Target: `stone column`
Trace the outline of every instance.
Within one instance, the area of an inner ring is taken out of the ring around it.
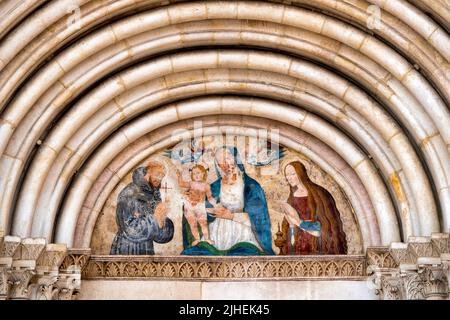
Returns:
[[[81,275],[83,270],[86,265],[91,253],[91,249],[70,249],[63,262],[60,267],[59,274],[59,278],[55,285],[58,289],[57,296],[56,296],[58,300],[75,300],[77,297],[81,287]]]
[[[13,258],[11,272],[8,277],[8,280],[11,285],[9,295],[10,299],[18,300],[29,299],[30,297],[29,285],[32,278],[36,273],[36,262],[44,249],[46,244],[46,240],[42,238],[35,239],[27,238],[22,240]]]

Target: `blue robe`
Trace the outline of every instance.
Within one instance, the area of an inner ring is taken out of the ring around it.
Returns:
[[[232,148],[231,151],[234,156],[239,169],[243,173],[244,185],[244,212],[248,213],[250,219],[252,230],[262,250],[258,249],[255,245],[246,242],[238,243],[227,250],[219,250],[213,246],[205,242],[200,242],[196,247],[190,247],[189,244],[191,242],[189,238],[190,232],[187,222],[183,218],[183,242],[184,246],[183,255],[273,255],[271,233],[271,227],[267,204],[264,192],[262,188],[258,182],[247,175],[235,148]],[[221,183],[222,179],[220,175],[218,180],[211,184],[211,191],[218,204],[220,202]],[[208,214],[208,223],[213,222],[216,218]],[[212,205],[206,202],[207,207],[212,208]]]

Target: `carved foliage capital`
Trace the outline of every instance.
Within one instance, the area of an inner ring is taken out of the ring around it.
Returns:
[[[398,265],[391,253],[387,247],[371,247],[367,249],[366,255],[367,263],[368,267],[368,271],[372,270],[375,268],[397,268]]]
[[[57,289],[57,294],[54,296],[59,300],[72,300],[76,299],[80,289],[81,283],[81,274],[77,273],[71,274],[61,274],[58,280],[55,285]]]
[[[39,257],[44,249],[46,245],[46,240],[42,238],[33,239],[31,238],[23,239],[14,255],[14,260],[25,260],[36,261]]]
[[[39,273],[46,272],[55,272],[57,273],[67,254],[67,249],[66,245],[54,244],[48,244],[45,249],[40,256],[37,262],[37,269]]]
[[[60,272],[67,272],[74,271],[81,272],[86,266],[91,254],[91,249],[69,249],[62,262],[60,266]]]
[[[30,295],[29,289],[29,285],[30,281],[35,274],[34,270],[23,268],[13,268],[8,275],[8,282],[10,286],[9,298],[14,299],[28,299]]]
[[[449,293],[449,286],[448,282],[447,271],[445,267],[439,266],[430,266],[426,267],[420,267],[419,272],[423,282],[423,290],[424,298],[428,299],[443,298],[448,297]]]

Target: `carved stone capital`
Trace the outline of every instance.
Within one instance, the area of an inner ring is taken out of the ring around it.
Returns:
[[[439,257],[440,253],[437,248],[432,241],[431,237],[410,237],[408,240],[408,249],[413,256],[417,258],[424,257]]]
[[[10,285],[8,279],[10,271],[11,272],[9,266],[0,266],[0,300],[5,300],[8,298],[8,294]]]
[[[67,248],[65,244],[48,244],[45,249],[42,253],[37,261],[36,269],[38,274],[57,273],[59,272],[59,269],[65,258],[67,253]]]
[[[11,236],[4,236],[2,232],[0,235],[0,300],[8,299],[11,283],[9,279],[11,273],[11,269],[13,261],[13,257],[16,251],[19,247],[21,240],[19,237]]]
[[[80,290],[81,284],[81,273],[72,273],[70,274],[61,274],[58,280],[55,285],[57,289],[57,294],[54,296],[59,300],[75,300],[77,297]]]
[[[437,251],[441,254],[450,254],[450,234],[446,233],[435,233],[431,235],[431,240],[434,246],[436,251]]]
[[[420,266],[419,273],[422,279],[423,283],[423,292],[424,298],[429,300],[442,299],[447,299],[449,295],[449,288],[448,277],[446,268],[442,265],[435,265],[433,266]]]
[[[56,286],[58,289],[58,294],[57,296],[59,300],[72,300],[76,299],[80,290],[81,280],[81,274],[83,270],[86,266],[91,254],[91,249],[69,249],[60,267],[59,272],[60,276],[58,282],[57,280]]]
[[[406,267],[406,265],[402,265],[400,271],[400,278],[402,279],[403,289],[403,295],[404,299],[409,300],[421,300],[425,299],[423,289],[424,291],[424,283],[423,279],[419,273],[416,266],[412,267]]]
[[[35,271],[32,269],[18,267],[17,269],[13,267],[10,272],[8,278],[8,282],[10,286],[9,295],[9,299],[15,299],[20,300],[29,299],[30,294],[29,289],[29,285],[30,281],[35,274]]]
[[[398,265],[391,253],[388,247],[369,247],[366,252],[366,256],[367,266],[374,268],[394,268],[398,267]]]
[[[398,300],[402,299],[402,282],[399,276],[397,268],[389,268],[379,267],[375,265],[369,265],[367,269],[368,274],[371,275],[373,286],[374,284],[375,294],[379,296],[381,300]]]
[[[6,236],[2,238],[2,241],[0,241],[0,259],[3,259],[0,263],[5,264],[6,264],[8,260],[10,266],[12,262],[12,259],[20,245],[21,241],[22,240],[18,237],[14,236]]]
[[[390,247],[390,252],[392,256],[397,264],[398,265],[409,265],[411,266],[416,265],[416,257],[411,251],[407,243],[392,243]]]
[[[30,298],[33,300],[52,300],[56,298],[59,290],[55,285],[59,277],[59,268],[65,258],[67,251],[66,245],[58,244],[48,244],[37,260],[36,271],[36,275],[33,279],[30,289],[31,294]]]
[[[49,274],[50,275],[40,275],[35,277],[35,281],[30,286],[30,300],[53,300],[57,297],[58,289],[53,285],[58,281],[58,276]]]
[[[60,272],[68,272],[77,271],[81,272],[86,266],[91,254],[91,249],[68,249],[67,253],[60,267]]]
[[[46,245],[46,240],[43,238],[38,238],[34,239],[30,238],[23,239],[15,253],[13,258],[16,260],[34,261],[36,262],[43,251]]]

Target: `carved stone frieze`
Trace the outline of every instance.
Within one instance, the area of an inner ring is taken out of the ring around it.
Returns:
[[[224,280],[265,279],[278,279],[282,278],[289,279],[317,278],[338,279],[351,279],[365,277],[365,256],[339,256],[291,257],[283,259],[276,257],[253,258],[207,257],[134,257],[100,256],[92,256],[83,274],[83,278],[91,279],[96,278],[148,278],[181,279]]]

